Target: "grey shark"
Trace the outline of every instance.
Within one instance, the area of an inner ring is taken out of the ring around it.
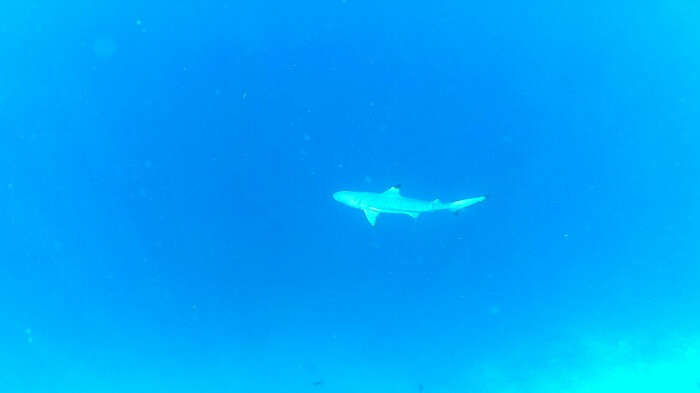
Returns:
[[[429,201],[407,198],[401,195],[400,186],[393,186],[381,193],[348,191],[340,191],[333,194],[335,200],[351,207],[359,209],[363,211],[371,226],[375,226],[377,217],[380,213],[403,214],[416,218],[422,213],[445,210],[456,212],[467,207],[483,201],[486,197],[482,196],[450,202],[443,202],[438,199]]]

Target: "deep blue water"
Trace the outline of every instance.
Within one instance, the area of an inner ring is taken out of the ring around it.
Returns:
[[[322,2],[85,2],[4,2],[0,9],[0,392],[291,392],[426,392],[700,392],[700,82],[700,6],[695,2],[591,2],[568,6],[558,2],[383,2],[333,0]],[[458,214],[432,213],[417,218],[382,214],[372,228],[362,213],[333,201],[331,193],[344,189],[381,192],[397,183],[410,198],[453,200],[487,194],[489,199]]]

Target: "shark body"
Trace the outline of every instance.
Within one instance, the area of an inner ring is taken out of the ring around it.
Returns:
[[[377,217],[380,213],[403,214],[416,218],[422,213],[445,210],[456,212],[462,209],[485,200],[486,196],[482,196],[445,203],[437,199],[429,201],[407,198],[401,195],[400,186],[393,186],[382,193],[347,191],[340,191],[333,194],[333,198],[337,201],[354,208],[360,209],[364,212],[367,219],[372,226],[375,226]]]

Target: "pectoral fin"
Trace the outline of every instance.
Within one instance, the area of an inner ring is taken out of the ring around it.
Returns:
[[[372,226],[375,226],[376,222],[376,219],[379,214],[380,213],[369,209],[365,209],[363,210],[367,219]]]

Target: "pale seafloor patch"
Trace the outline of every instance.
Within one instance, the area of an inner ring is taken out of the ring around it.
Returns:
[[[617,332],[602,335],[581,333],[538,346],[524,341],[520,346],[479,359],[479,355],[459,366],[460,361],[434,362],[433,369],[415,373],[406,369],[405,365],[386,362],[371,364],[354,359],[342,358],[315,359],[317,366],[311,373],[306,362],[315,357],[288,359],[278,364],[287,364],[289,369],[279,374],[276,380],[267,379],[262,371],[257,379],[250,376],[258,374],[256,370],[233,367],[231,377],[238,382],[231,386],[243,391],[277,392],[281,383],[297,392],[372,393],[617,393],[625,392],[638,393],[700,393],[700,336],[665,334],[661,337],[643,333],[628,334]]]
[[[554,350],[542,349],[550,357],[528,364],[524,348],[519,348],[514,359],[494,358],[478,366],[468,368],[464,374],[465,378],[461,381],[457,378],[447,386],[434,386],[430,393],[444,393],[462,391],[472,391],[494,393],[614,393],[624,392],[645,393],[671,392],[676,393],[700,393],[700,337],[678,336],[653,337],[649,335],[641,334],[626,336],[618,334],[612,337],[579,336],[578,340],[558,343]]]

